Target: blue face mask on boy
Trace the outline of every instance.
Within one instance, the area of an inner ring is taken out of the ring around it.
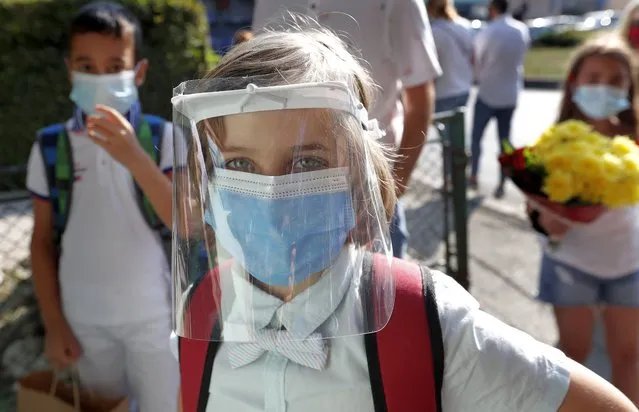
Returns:
[[[206,212],[205,221],[214,229],[217,243],[230,254],[256,279],[268,285],[285,286],[299,283],[328,267],[343,249],[350,230],[354,228],[355,222],[347,168],[338,168],[280,176],[266,176],[215,168],[215,176],[209,188],[211,202]]]
[[[628,92],[627,90],[605,85],[581,85],[575,91],[573,97],[573,101],[586,116],[594,120],[602,120],[615,116],[621,112],[631,107],[628,97]]]
[[[122,114],[126,114],[134,103],[138,100],[138,92],[135,80],[135,71],[131,70],[112,74],[97,75],[77,72],[72,72],[72,90],[69,98],[84,112],[90,115],[95,113],[95,109],[96,105],[102,105],[110,107]]]

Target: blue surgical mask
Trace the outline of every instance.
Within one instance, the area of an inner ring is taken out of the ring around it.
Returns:
[[[604,85],[581,85],[575,91],[573,97],[573,101],[588,118],[595,120],[603,120],[615,116],[621,112],[631,107],[628,98],[628,90]]]
[[[69,98],[83,111],[88,114],[94,114],[96,105],[102,105],[110,107],[114,109],[122,114],[126,114],[134,103],[138,100],[138,92],[135,80],[135,71],[130,70],[112,74],[97,75],[77,72],[72,72],[72,90]]]
[[[215,230],[216,243],[224,249],[256,279],[268,285],[283,286],[297,284],[328,267],[343,249],[350,230],[356,225],[350,189],[348,169],[338,168],[283,176],[266,176],[215,168],[216,174],[209,188],[210,204],[204,220]]]

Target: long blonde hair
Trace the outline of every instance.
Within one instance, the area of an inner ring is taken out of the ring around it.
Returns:
[[[587,41],[574,53],[563,88],[563,93],[558,120],[560,122],[571,119],[586,120],[573,101],[573,95],[574,83],[585,62],[590,58],[596,56],[603,56],[612,57],[623,65],[628,72],[631,80],[629,92],[629,100],[632,108],[618,114],[619,119],[624,127],[636,137],[637,131],[637,108],[639,107],[636,94],[639,69],[633,52],[624,40],[615,35],[605,35]]]
[[[367,109],[370,107],[375,86],[371,78],[358,59],[349,52],[345,44],[337,35],[310,19],[298,16],[292,16],[291,22],[274,30],[269,30],[258,34],[249,41],[239,44],[232,48],[203,79],[211,79],[268,77],[270,85],[292,84],[309,82],[345,81]],[[370,160],[377,176],[384,208],[388,219],[393,215],[396,202],[396,189],[392,171],[392,164],[388,153],[379,142],[365,137],[361,128],[361,124],[357,124],[358,131],[351,127],[355,122],[345,126],[353,137],[349,140],[354,156],[361,158],[367,156]],[[219,131],[220,125],[209,123],[200,126],[207,129],[207,133],[200,133],[200,137],[220,135]],[[207,167],[211,162],[208,153],[203,153]],[[202,141],[200,146],[205,147],[207,143]]]
[[[449,21],[452,21],[458,18],[459,16],[453,4],[452,0],[429,0],[427,6],[427,12],[430,18],[433,19],[443,18]]]

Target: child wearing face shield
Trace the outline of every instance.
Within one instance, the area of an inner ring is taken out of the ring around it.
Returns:
[[[545,250],[542,258],[539,299],[553,305],[559,332],[559,346],[570,357],[580,363],[585,362],[591,351],[594,325],[600,311],[606,331],[606,345],[612,368],[612,382],[637,404],[639,404],[639,272],[639,210],[636,206],[608,211],[593,223],[573,227],[565,225],[548,213],[531,210],[531,217],[536,228],[546,236],[550,235],[562,239],[557,248]],[[587,42],[576,54],[565,84],[558,122],[575,119],[587,122],[599,132],[607,136],[625,135],[637,138],[637,116],[636,96],[637,66],[630,50],[621,38],[609,36]]]
[[[190,250],[178,248],[174,257],[175,333],[171,340],[181,368],[181,411],[210,411],[275,412],[354,411],[575,411],[637,411],[619,391],[560,352],[480,311],[478,303],[450,277],[392,257],[389,226],[396,200],[391,163],[380,142],[379,126],[367,113],[372,85],[368,74],[336,35],[300,17],[297,24],[257,35],[251,41],[235,46],[204,79],[185,82],[174,90],[174,125],[185,135],[188,149],[179,161],[189,166],[175,176],[176,236],[183,237],[206,230],[217,259],[204,277],[188,282]]]
[[[139,22],[129,11],[115,3],[95,2],[84,6],[74,16],[71,23],[68,55],[66,59],[71,87],[70,98],[76,106],[73,115],[66,123],[42,128],[30,154],[27,183],[33,199],[34,225],[31,246],[34,286],[46,329],[45,351],[50,362],[55,369],[76,368],[83,387],[103,396],[129,396],[139,403],[141,412],[169,410],[177,403],[178,369],[165,338],[170,330],[169,266],[162,247],[160,229],[171,226],[171,178],[173,162],[172,126],[159,117],[143,114],[138,98],[138,88],[144,81],[149,61],[140,57],[142,36]]]

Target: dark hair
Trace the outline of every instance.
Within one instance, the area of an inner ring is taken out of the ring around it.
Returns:
[[[122,38],[128,29],[132,29],[135,49],[135,60],[139,59],[142,46],[142,33],[140,23],[136,16],[123,6],[119,4],[106,1],[94,1],[80,8],[74,16],[71,22],[69,36],[69,47],[74,36],[78,34],[95,33],[110,35],[118,38]]]
[[[508,8],[508,1],[506,0],[492,0],[490,5],[500,13],[503,14],[507,12]]]

